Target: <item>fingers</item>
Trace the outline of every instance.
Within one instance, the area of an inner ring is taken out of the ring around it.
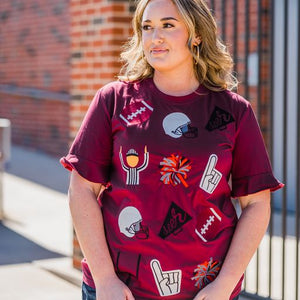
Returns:
[[[174,282],[177,283],[179,282],[179,272],[175,272],[174,275]]]
[[[177,284],[179,280],[179,272],[172,272],[168,273],[169,284],[171,285],[173,284]]]
[[[174,283],[175,281],[174,276],[174,272],[170,272],[172,273],[169,273],[168,280],[169,278],[169,285],[175,284]]]
[[[215,168],[217,163],[218,159],[217,155],[213,154],[209,157],[209,158],[208,162],[205,168],[200,184],[200,188],[201,188],[205,191],[211,194],[214,191],[222,177],[222,174]]]
[[[158,281],[159,282],[160,282],[164,279],[163,276],[162,270],[160,265],[159,261],[154,259],[154,260],[151,261],[151,264],[152,270],[156,277]]]
[[[213,185],[216,185],[220,179],[220,175],[219,174],[215,172],[215,173],[213,177],[210,181]]]
[[[212,175],[217,162],[217,156],[215,155],[211,155],[209,159],[208,165],[207,166],[206,175]]]

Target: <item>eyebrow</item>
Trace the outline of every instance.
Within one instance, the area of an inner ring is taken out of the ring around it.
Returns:
[[[166,17],[159,20],[162,21],[166,21],[173,20],[179,22],[176,18],[172,17]],[[144,20],[141,22],[145,22],[148,23],[152,21],[150,20],[146,19],[148,20]]]

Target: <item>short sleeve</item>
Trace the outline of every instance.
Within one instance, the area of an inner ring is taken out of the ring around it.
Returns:
[[[241,117],[237,126],[235,142],[233,153],[232,174],[232,197],[244,196],[268,189],[274,191],[284,186],[274,177],[269,158],[259,126],[251,106],[248,102],[246,108]]]
[[[89,181],[104,184],[109,181],[109,173],[111,162],[112,141],[111,118],[108,109],[107,104],[109,101],[109,94],[99,90],[91,103],[79,130],[72,145],[68,154],[60,160],[61,164],[70,171],[74,169],[83,177]]]

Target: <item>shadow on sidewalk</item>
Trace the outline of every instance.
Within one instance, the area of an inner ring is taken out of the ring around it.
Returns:
[[[69,172],[62,167],[59,162],[59,158],[54,157],[42,152],[21,147],[13,145],[11,153],[11,160],[4,170],[8,173],[36,183],[59,192],[66,194],[68,189],[69,181]]]
[[[66,257],[65,256],[56,252],[50,251],[33,242],[12,230],[7,227],[0,222],[0,266],[3,265],[15,264],[24,263],[28,263],[36,260],[58,258]]]

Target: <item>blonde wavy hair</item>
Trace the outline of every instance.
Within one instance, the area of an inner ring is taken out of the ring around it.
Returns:
[[[189,35],[187,43],[189,49],[194,59],[194,69],[195,75],[199,82],[211,90],[218,91],[227,89],[231,90],[237,87],[238,81],[232,72],[233,66],[233,61],[231,56],[217,34],[217,24],[210,10],[204,0],[170,0],[175,4],[187,27]],[[129,41],[125,44],[121,55],[121,59],[123,66],[118,77],[120,80],[131,81],[141,80],[146,78],[153,77],[154,69],[149,65],[144,56],[142,45],[142,26],[141,26],[143,14],[146,7],[151,0],[138,0],[136,10],[132,21],[133,29],[133,35]],[[194,46],[193,41],[200,36],[201,42],[198,46]]]

